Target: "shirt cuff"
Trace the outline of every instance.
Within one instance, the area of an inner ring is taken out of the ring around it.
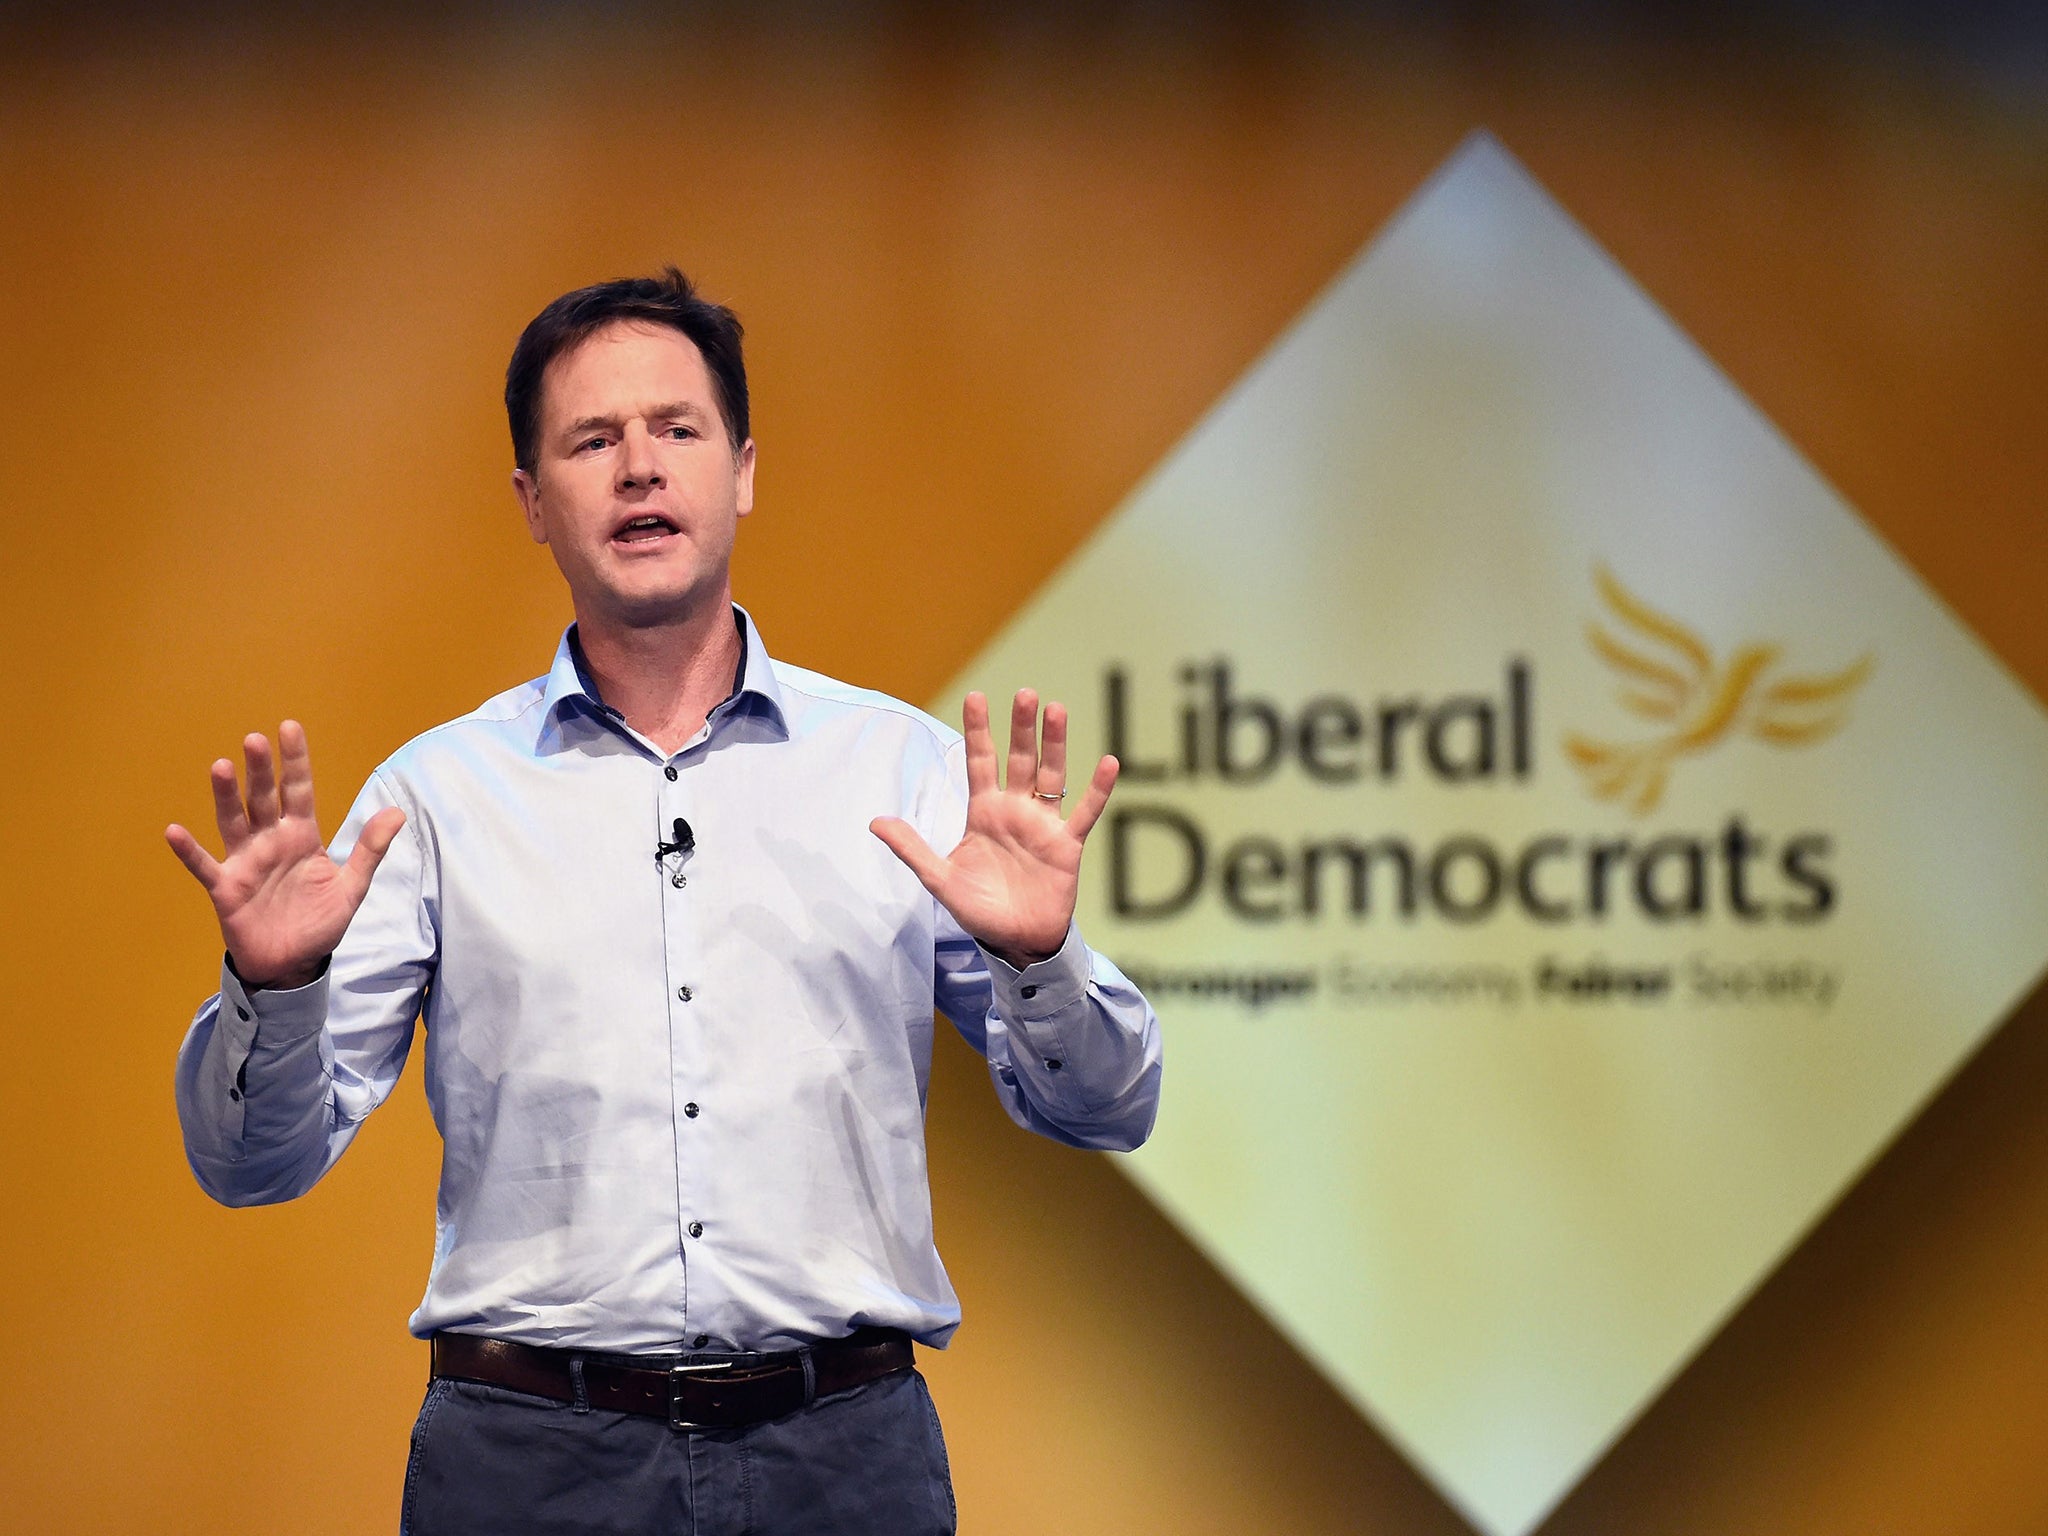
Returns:
[[[1049,1019],[1082,999],[1091,977],[1091,955],[1073,921],[1058,952],[1020,970],[999,956],[983,951],[988,967],[993,997],[1002,1018],[1008,1023],[1025,1024]]]
[[[324,959],[317,977],[303,986],[291,989],[249,988],[235,972],[231,961],[224,957],[220,990],[222,1022],[229,1025],[236,1044],[246,1048],[259,1032],[265,1045],[281,1045],[318,1033],[326,1022],[330,963]]]

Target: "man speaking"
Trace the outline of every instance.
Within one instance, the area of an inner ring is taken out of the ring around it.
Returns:
[[[427,1092],[444,1144],[432,1272],[411,1329],[432,1341],[432,1380],[414,1431],[401,1524],[416,1536],[515,1532],[916,1533],[955,1526],[943,1442],[910,1342],[943,1345],[959,1323],[958,1303],[934,1247],[922,1128],[935,1005],[984,1056],[1003,1106],[1019,1124],[1077,1147],[1131,1149],[1149,1133],[1160,1087],[1159,1026],[1143,997],[1073,927],[1080,855],[1118,773],[1104,757],[1065,814],[1067,718],[1020,691],[1000,765],[983,698],[967,696],[963,739],[910,705],[773,660],[729,585],[737,523],[752,510],[754,461],[738,320],[674,272],[565,294],[536,316],[516,345],[505,384],[520,508],[566,579],[575,614],[547,673],[406,744],[375,771],[328,850],[318,829],[305,731],[245,739],[246,790],[229,760],[212,765],[220,858],[175,825],[167,840],[213,901],[227,949],[220,993],[201,1007],[177,1060],[177,1100],[190,1164],[204,1189],[231,1206],[292,1199],[317,1183],[396,1082],[422,1018]]]

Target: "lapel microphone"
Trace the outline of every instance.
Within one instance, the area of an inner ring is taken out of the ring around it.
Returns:
[[[686,855],[693,851],[695,844],[693,831],[685,819],[678,817],[673,822],[674,841],[658,841],[655,857],[658,864],[671,854]]]

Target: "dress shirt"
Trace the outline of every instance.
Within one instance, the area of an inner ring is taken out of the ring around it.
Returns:
[[[750,618],[736,609],[744,650],[737,687],[681,750],[666,754],[603,703],[582,670],[571,626],[549,673],[411,741],[375,770],[330,848],[342,860],[370,816],[395,804],[407,817],[324,974],[296,990],[249,989],[224,966],[221,992],[200,1007],[177,1061],[177,1099],[189,1162],[203,1188],[230,1206],[286,1200],[312,1188],[395,1084],[422,1019],[427,1095],[444,1143],[432,1269],[412,1331],[461,1330],[543,1345],[613,1351],[785,1348],[875,1324],[941,1345],[959,1324],[959,1304],[933,1244],[923,1120],[936,1006],[986,1059],[1000,1101],[1018,1124],[1073,1146],[1129,1150],[1150,1132],[1161,1074],[1157,1018],[1132,983],[1070,930],[1059,953],[1020,972],[982,950],[867,827],[876,814],[903,817],[940,851],[959,841],[967,800],[962,737],[910,705],[770,659]],[[694,846],[657,855],[683,818]]]

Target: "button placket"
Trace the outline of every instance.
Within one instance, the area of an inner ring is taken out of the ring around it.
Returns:
[[[674,848],[666,833],[658,831],[657,836],[664,854],[661,864],[672,888],[680,890],[688,886],[686,866],[694,845],[678,851],[668,851]],[[658,828],[674,827],[681,831],[688,826],[688,815],[679,814],[685,809],[673,797],[660,792],[657,785]],[[673,784],[679,780],[679,769],[673,761],[662,766],[664,781]]]
[[[692,974],[701,961],[695,914],[699,904],[691,901],[691,863],[698,856],[693,845],[689,852],[669,854],[663,868],[664,947],[667,964],[670,1063],[679,1236],[687,1246],[705,1234],[704,1211],[691,1209],[707,1197],[700,1146],[705,1133],[694,1128],[701,1107],[687,1097],[704,1054],[697,988],[703,979]],[[678,819],[694,821],[692,798],[680,792],[681,771],[676,761],[660,763],[661,777],[653,781],[661,839],[666,843]],[[684,1251],[683,1319],[685,1323],[719,1304],[712,1275]]]

